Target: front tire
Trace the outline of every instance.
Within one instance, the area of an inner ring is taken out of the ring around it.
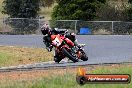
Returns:
[[[78,58],[77,60],[76,57],[70,54],[71,53],[66,50],[68,49],[63,48],[62,51],[66,57],[67,57],[75,63],[76,62],[78,62]]]
[[[58,57],[55,57],[54,55],[54,61],[57,63],[59,63],[62,59]]]

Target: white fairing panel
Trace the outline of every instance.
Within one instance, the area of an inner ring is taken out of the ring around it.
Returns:
[[[54,45],[59,46],[61,45],[61,43],[57,37],[52,41]]]

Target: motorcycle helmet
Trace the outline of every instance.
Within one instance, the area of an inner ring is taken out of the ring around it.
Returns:
[[[44,24],[41,28],[41,31],[43,35],[45,35],[49,33],[50,32],[50,28],[48,24]]]

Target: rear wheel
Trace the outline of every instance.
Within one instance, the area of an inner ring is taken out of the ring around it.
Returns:
[[[76,57],[71,54],[69,54],[71,53],[66,50],[68,49],[63,48],[62,51],[66,57],[67,57],[75,63],[76,62],[78,62],[78,58],[77,60]]]

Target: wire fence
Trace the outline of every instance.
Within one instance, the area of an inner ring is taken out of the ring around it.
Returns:
[[[83,28],[87,28],[92,32],[89,34],[96,35],[128,35],[132,34],[132,22],[115,21],[88,21],[72,20],[55,20],[57,21],[53,20],[46,21],[43,19],[35,19],[19,18],[2,18],[4,19],[0,19],[0,34],[12,34],[16,35],[21,34],[36,34],[40,35],[41,33],[40,28],[44,23],[48,23],[52,29],[55,28],[63,29],[67,29],[70,31],[68,32],[73,32],[77,34],[80,34],[80,29]]]

